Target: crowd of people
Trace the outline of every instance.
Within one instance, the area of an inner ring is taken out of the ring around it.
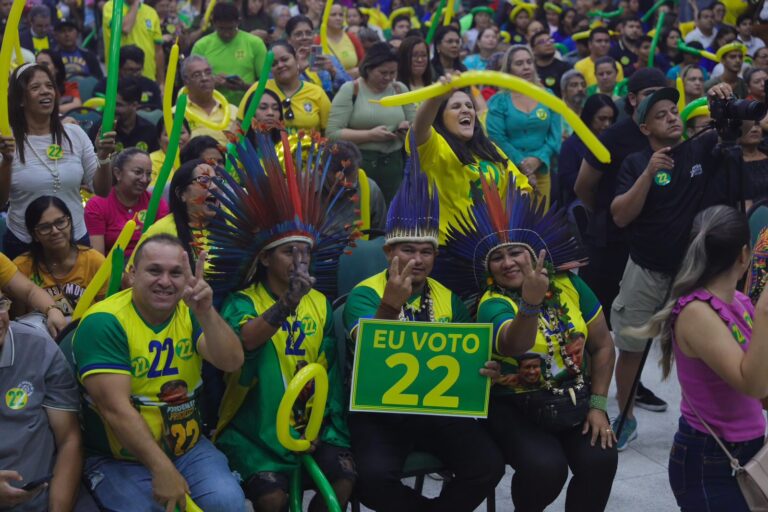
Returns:
[[[768,46],[768,8],[763,2],[642,0],[459,1],[416,0],[333,0],[242,0],[28,0],[24,8],[7,88],[9,133],[0,135],[0,393],[0,419],[9,438],[0,441],[0,511],[180,510],[281,512],[287,510],[303,455],[284,446],[275,427],[279,406],[290,381],[304,367],[317,362],[328,374],[328,394],[319,435],[309,449],[342,508],[357,501],[376,511],[473,511],[491,495],[508,467],[512,467],[511,501],[518,512],[543,512],[566,489],[566,511],[605,511],[622,451],[643,434],[634,407],[664,413],[668,404],[640,379],[651,343],[659,342],[665,378],[676,368],[683,400],[668,465],[670,486],[681,511],[749,511],[721,439],[742,465],[763,447],[766,423],[761,400],[768,397],[762,331],[768,329],[768,232],[753,213],[768,207]],[[492,358],[476,371],[491,383],[487,417],[349,411],[351,370],[362,320],[492,324]],[[404,463],[415,449],[441,461],[441,495],[429,499],[402,482]],[[339,277],[359,270],[341,262],[365,244],[385,253],[351,290],[339,291]],[[307,386],[290,413],[290,430],[297,439],[307,433],[316,387]],[[482,80],[468,88],[449,86],[469,71],[506,73],[522,85],[513,91]],[[187,94],[183,126],[168,127],[163,104]],[[390,108],[380,100],[423,89],[421,100]],[[8,38],[12,0],[0,0],[0,31]],[[608,393],[614,381],[619,415],[608,417]],[[111,33],[115,5],[123,6],[121,33]],[[319,492],[308,505],[312,512],[330,508]],[[116,110],[113,129],[102,114],[111,100]],[[88,290],[109,265],[113,279]],[[117,70],[117,90],[109,91],[107,69]],[[117,243],[130,220],[137,226],[126,242]],[[572,126],[576,116],[599,144]],[[167,65],[177,44],[181,57],[177,67]],[[108,51],[113,37],[120,37],[120,55]],[[125,261],[123,273],[114,266],[114,251]],[[242,124],[252,104],[256,111],[249,127]]]

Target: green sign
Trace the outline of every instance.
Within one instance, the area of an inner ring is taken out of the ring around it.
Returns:
[[[481,417],[487,417],[490,380],[478,372],[491,357],[492,325],[388,321],[364,319],[359,324],[352,379],[350,410],[383,412]]]

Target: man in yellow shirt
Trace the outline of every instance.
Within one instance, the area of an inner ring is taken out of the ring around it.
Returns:
[[[225,131],[235,132],[237,128],[237,106],[230,104],[226,98],[215,90],[215,81],[211,67],[206,58],[198,55],[192,55],[184,60],[181,70],[181,75],[188,97],[188,102],[186,112],[186,118],[191,129],[191,136],[209,135],[223,145],[228,143]]]
[[[123,20],[121,46],[132,44],[137,46],[143,50],[146,57],[143,70],[143,75],[159,83],[164,83],[165,71],[164,54],[162,50],[162,35],[159,17],[154,9],[140,0],[125,0],[123,8]],[[111,37],[111,25],[114,2],[110,0],[104,5],[103,14],[103,27],[105,47],[105,55],[106,63],[109,64],[109,52]]]
[[[588,41],[589,55],[583,59],[579,60],[574,66],[577,71],[581,72],[585,79],[588,86],[597,84],[595,72],[595,61],[601,57],[608,55],[611,47],[611,38],[609,30],[604,27],[598,27],[590,31]],[[618,66],[617,83],[624,79],[623,67]]]

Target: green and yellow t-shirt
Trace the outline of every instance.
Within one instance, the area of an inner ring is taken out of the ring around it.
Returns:
[[[327,369],[329,380],[329,391],[324,424],[319,437],[321,441],[338,446],[349,447],[349,436],[344,419],[342,389],[337,366],[337,350],[331,305],[323,294],[312,289],[300,302],[295,314],[290,316],[266,344],[252,351],[246,351],[245,362],[241,370],[227,377],[227,387],[222,403],[218,432],[217,445],[227,456],[231,467],[246,480],[255,473],[264,471],[287,472],[296,468],[298,461],[294,453],[285,449],[277,440],[276,427],[277,411],[287,385],[297,372],[310,363],[317,363]],[[277,299],[264,284],[259,283],[229,296],[222,305],[222,316],[238,335],[245,324],[271,307]],[[291,424],[296,436],[303,431],[310,416],[314,397],[314,385],[310,384],[300,395],[293,410]]]
[[[131,400],[147,424],[154,438],[171,458],[181,456],[195,446],[201,434],[200,410],[197,398],[202,382],[201,373],[202,359],[197,350],[197,344],[202,333],[200,326],[186,305],[181,301],[169,319],[160,325],[151,325],[144,320],[132,302],[132,289],[127,289],[99,302],[88,310],[81,321],[73,338],[73,352],[79,380],[81,384],[91,375],[104,374],[123,374],[131,377]],[[137,460],[120,443],[109,426],[104,422],[83,388],[84,399],[83,412],[85,431],[84,442],[87,453],[110,456],[125,460]]]
[[[545,335],[545,327],[540,317],[535,344],[529,352],[518,357],[508,357],[500,355],[498,347],[499,334],[504,326],[515,319],[518,306],[511,297],[488,289],[482,297],[479,303],[477,315],[477,323],[492,323],[494,327],[494,359],[500,361],[502,368],[502,380],[492,388],[495,393],[507,394],[538,390],[543,384],[543,366],[548,350]],[[559,290],[561,303],[566,306],[572,334],[572,338],[566,341],[565,351],[584,372],[586,368],[583,358],[583,352],[589,335],[588,331],[589,325],[601,314],[602,308],[596,296],[583,280],[574,274],[568,272],[555,275],[554,286]],[[572,377],[563,362],[559,346],[555,343],[551,372],[557,382],[569,381]]]
[[[142,75],[154,81],[157,73],[155,56],[156,46],[163,44],[160,20],[156,11],[147,4],[142,3],[138,10],[135,23],[130,33],[121,35],[121,46],[136,45],[144,51],[144,65]],[[109,0],[103,7],[103,26],[106,64],[109,65],[109,52],[111,37],[111,24],[114,6],[113,1]],[[123,7],[123,18],[130,10],[130,6],[126,4]]]
[[[312,83],[302,81],[299,89],[290,99],[290,107],[294,115],[293,120],[288,120],[285,116],[286,104],[283,102],[284,124],[290,133],[295,133],[299,130],[310,130],[325,131],[331,107],[331,103],[325,91],[320,87]],[[267,83],[267,88],[277,94],[281,101],[285,102],[286,96],[271,78]]]
[[[487,180],[494,182],[504,198],[508,187],[510,176],[514,176],[517,187],[523,191],[532,192],[527,177],[520,172],[511,160],[507,159],[507,166],[503,167],[500,163],[481,160],[465,165],[459,160],[453,150],[443,136],[431,128],[431,135],[425,143],[418,147],[419,158],[422,168],[429,178],[435,182],[440,203],[440,243],[444,244],[449,226],[456,224],[456,217],[463,212],[468,212],[472,205],[472,192],[481,188],[480,172],[482,171]],[[406,150],[410,153],[410,147],[406,139]],[[497,148],[501,155],[503,151]]]
[[[361,319],[374,318],[382,299],[387,281],[387,271],[383,271],[358,284],[350,293],[345,305],[343,318],[345,327],[351,338],[355,340],[355,331]],[[434,321],[441,322],[468,323],[472,321],[466,307],[459,297],[437,281],[431,278],[427,278],[427,283],[434,313]],[[409,320],[414,320],[416,313],[421,309],[422,294],[415,294],[409,298],[404,309],[405,315]]]

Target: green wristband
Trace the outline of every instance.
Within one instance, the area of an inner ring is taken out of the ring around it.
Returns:
[[[607,396],[592,394],[590,397],[589,405],[591,409],[596,409],[607,413]]]

